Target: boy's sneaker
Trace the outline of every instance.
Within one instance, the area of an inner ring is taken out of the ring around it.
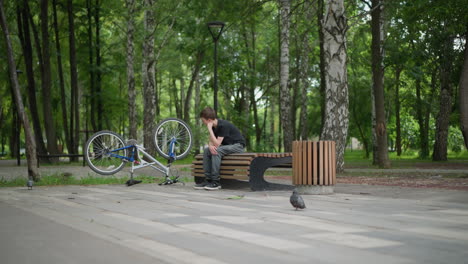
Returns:
[[[220,184],[216,182],[211,182],[213,183],[210,183],[203,188],[206,190],[217,190],[221,189],[221,185]]]
[[[194,187],[192,188],[199,190],[203,190],[205,186],[209,185],[210,183],[206,181],[202,181],[204,182],[194,185]]]

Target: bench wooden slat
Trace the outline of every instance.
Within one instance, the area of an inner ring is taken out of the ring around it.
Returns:
[[[221,165],[221,166],[226,165],[250,165],[251,161],[249,160],[222,160]],[[203,164],[203,161],[201,160],[196,160],[191,163],[196,165]]]
[[[225,179],[234,179],[249,180],[252,190],[264,190],[269,185],[264,179],[264,171],[271,167],[278,167],[278,166],[291,168],[292,164],[291,160],[292,152],[287,153],[239,153],[227,155],[223,157],[220,168],[220,178]],[[197,182],[202,181],[204,177],[203,164],[203,155],[199,153],[192,162],[191,171],[191,175],[195,177]]]

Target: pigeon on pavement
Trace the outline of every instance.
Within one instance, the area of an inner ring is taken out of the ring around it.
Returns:
[[[298,191],[294,190],[290,198],[290,203],[291,201],[292,206],[296,208],[296,211],[299,207],[299,209],[303,209],[306,208],[305,204],[302,198],[297,192]]]
[[[33,182],[34,183],[32,179],[29,179],[27,182],[27,184],[28,190],[32,190],[33,186]]]

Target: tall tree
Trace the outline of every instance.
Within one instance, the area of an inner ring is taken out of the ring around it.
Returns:
[[[190,118],[190,114],[189,110],[191,110],[191,102],[193,90],[194,86],[196,86],[198,82],[199,77],[199,73],[202,65],[202,61],[204,57],[205,51],[204,49],[199,47],[197,50],[195,64],[193,67],[192,73],[189,85],[185,99],[184,108],[184,112],[183,119],[187,122],[189,122]]]
[[[96,53],[95,55],[96,63],[95,68],[96,66],[96,72],[95,95],[97,98],[96,112],[97,114],[97,126],[98,130],[102,130],[103,120],[103,115],[104,111],[103,106],[102,81],[102,72],[101,63],[102,59],[101,50],[101,39],[100,34],[101,30],[100,15],[100,1],[96,0],[95,7],[94,17],[95,29],[95,45],[94,45]]]
[[[68,149],[68,153],[73,153],[73,147],[70,140],[70,132],[68,128],[68,123],[66,97],[64,80],[62,60],[62,55],[60,42],[59,31],[58,19],[57,10],[57,0],[52,0],[53,14],[53,23],[55,36],[55,40],[57,60],[57,67],[59,78],[60,96],[63,127],[65,136],[65,141]]]
[[[397,154],[397,156],[401,156],[402,152],[402,148],[401,127],[401,117],[400,113],[401,109],[400,94],[400,78],[402,70],[402,68],[397,66],[395,70],[395,94],[394,98],[395,112],[395,125],[396,131],[395,146]]]
[[[325,59],[324,40],[324,36],[323,23],[322,23],[324,15],[324,0],[317,0],[317,22],[318,26],[319,46],[319,55],[320,63],[319,61],[320,75],[320,89],[319,89],[321,97],[320,103],[321,105],[320,109],[320,114],[322,129],[323,131],[323,126],[325,118],[325,90],[326,86],[325,79]]]
[[[25,64],[27,81],[28,85],[27,85],[29,108],[31,111],[31,116],[33,125],[37,148],[37,152],[41,154],[46,154],[47,152],[44,142],[39,114],[37,104],[36,90],[36,86],[34,72],[33,54],[31,38],[30,34],[29,21],[28,2],[25,0],[20,4],[18,6],[18,22],[19,36],[22,47]]]
[[[461,129],[464,139],[465,147],[468,151],[468,41],[466,41],[468,34],[468,24],[467,24],[465,36],[464,62],[460,76],[459,86],[460,114],[460,123]]]
[[[309,36],[311,32],[310,27],[307,27],[304,31],[301,36],[301,47],[300,52],[301,56],[300,65],[300,72],[299,77],[301,89],[301,100],[300,125],[300,137],[303,139],[307,139],[309,130],[308,128],[307,115],[308,96],[307,93],[309,86],[309,70],[309,54],[311,49],[309,42]],[[311,0],[306,0],[304,4],[304,21],[312,21],[313,17],[313,9]]]
[[[434,145],[433,158],[434,161],[447,161],[447,146],[449,123],[452,106],[452,87],[451,78],[453,49],[453,38],[450,36],[445,39],[442,48],[442,53],[439,58],[440,62],[440,101],[439,103],[440,107],[436,122],[436,136]]]
[[[44,120],[46,133],[47,143],[47,148],[50,154],[57,154],[58,150],[57,139],[53,113],[52,108],[51,74],[50,51],[48,21],[48,0],[41,0],[40,5],[41,30],[42,42],[42,58],[43,62],[42,81],[42,95]]]
[[[283,144],[285,152],[289,152],[292,150],[293,130],[293,125],[291,113],[289,78],[289,34],[290,4],[290,0],[280,0],[281,29],[280,40],[280,113],[281,122],[283,130]]]
[[[325,82],[326,86],[325,93],[325,118],[320,139],[323,140],[332,140],[336,142],[336,169],[339,173],[344,170],[344,153],[347,139],[349,119],[348,115],[348,88],[346,63],[347,59],[346,42],[347,20],[344,13],[345,11],[343,0],[326,0],[323,24],[325,65]]]
[[[126,55],[127,75],[128,97],[128,111],[129,117],[129,137],[133,139],[137,139],[137,120],[136,97],[135,81],[134,68],[134,57],[135,53],[134,48],[134,42],[135,20],[134,18],[135,14],[135,0],[126,0],[127,16],[127,36]]]
[[[18,114],[22,122],[25,134],[26,144],[26,150],[28,169],[28,174],[29,178],[35,181],[39,180],[40,176],[37,165],[36,146],[35,140],[32,129],[31,130],[28,116],[25,112],[24,105],[22,99],[21,93],[16,70],[17,69],[13,54],[14,54],[10,38],[10,35],[4,10],[3,6],[4,6],[3,0],[0,0],[0,25],[2,29],[4,38],[6,43],[7,51],[9,73],[12,85]]]
[[[80,107],[80,98],[79,100],[80,93],[78,85],[77,63],[76,56],[76,48],[74,19],[73,4],[72,0],[67,0],[68,25],[69,29],[69,52],[70,74],[71,96],[71,101],[70,108],[71,106],[70,117],[70,139],[72,147],[72,152],[77,155],[78,151],[79,141],[80,121],[80,115],[79,111]]]
[[[143,120],[144,140],[144,144],[147,149],[154,149],[154,145],[152,135],[153,132],[156,114],[156,88],[155,69],[156,65],[154,45],[155,27],[155,17],[154,8],[155,0],[144,0],[144,27],[145,33],[143,43],[143,55],[142,70],[143,86],[144,108]]]
[[[383,0],[372,0],[372,4],[371,6],[372,10],[371,14],[372,18],[371,24],[372,40],[371,44],[372,56],[372,75],[374,96],[375,114],[376,122],[375,126],[377,150],[377,165],[382,168],[390,168],[390,161],[388,155],[387,128],[386,123],[385,109],[384,86],[383,43],[383,7]]]

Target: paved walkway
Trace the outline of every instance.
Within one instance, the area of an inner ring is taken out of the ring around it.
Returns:
[[[468,258],[468,192],[436,190],[419,192],[415,189],[374,186],[341,185],[336,187],[336,193],[332,195],[303,196],[308,209],[296,212],[289,203],[290,191],[249,192],[246,183],[237,182],[219,191],[197,191],[192,188],[193,183],[184,185],[159,186],[155,184],[137,185],[130,187],[117,185],[45,187],[37,187],[29,191],[25,187],[15,188],[0,188],[0,252],[2,264],[19,263],[198,263],[432,263],[465,263]]]

